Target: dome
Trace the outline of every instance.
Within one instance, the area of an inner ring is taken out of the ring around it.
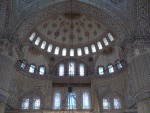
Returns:
[[[72,48],[78,47],[82,47],[83,45],[87,45],[91,43],[93,43],[98,40],[101,40],[108,32],[108,27],[101,22],[94,19],[83,14],[70,12],[71,13],[66,13],[59,15],[55,15],[43,22],[36,26],[35,31],[39,37],[40,37],[44,40],[46,40],[56,45],[59,45],[63,47],[74,47]]]

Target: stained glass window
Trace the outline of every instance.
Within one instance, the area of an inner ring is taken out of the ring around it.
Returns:
[[[95,45],[91,45],[91,49],[93,53],[97,51],[96,50]]]
[[[75,63],[73,62],[69,62],[69,76],[74,76],[75,74]]]
[[[113,65],[108,65],[108,67],[109,73],[113,73],[114,71]]]
[[[103,101],[103,109],[110,109],[110,99],[108,98],[104,98]]]
[[[120,109],[121,107],[121,103],[119,98],[114,98],[113,102],[114,100],[114,109]]]
[[[105,38],[103,38],[103,41],[106,47],[108,44],[109,44],[107,39]]]
[[[40,67],[39,72],[40,75],[44,75],[45,73],[45,67],[41,66],[43,67]]]
[[[117,68],[120,69],[122,68],[122,65],[120,61],[116,61]]]
[[[97,42],[98,48],[101,49],[102,49],[102,45],[101,42]]]
[[[98,73],[99,75],[103,75],[104,73],[104,66],[103,68],[102,66],[98,68]]]
[[[84,92],[82,96],[83,96],[83,109],[90,109],[90,96],[88,91]]]
[[[77,55],[80,56],[82,55],[82,51],[81,48],[78,48],[77,51]]]
[[[22,102],[22,109],[29,109],[29,98],[24,98]]]
[[[68,109],[76,109],[76,94],[72,92],[73,93],[69,93],[68,96]]]
[[[26,62],[25,61],[21,61],[21,66],[19,66],[23,69],[25,69],[26,65]]]
[[[109,40],[112,41],[114,40],[113,36],[109,33],[108,34]]]
[[[79,72],[80,76],[84,76],[85,72],[85,68],[84,64],[80,64],[79,67]]]
[[[88,47],[84,47],[85,54],[89,54],[89,50]]]
[[[34,73],[35,69],[35,65],[31,64],[33,65],[30,65],[29,71],[30,73]]]
[[[46,43],[46,41],[43,41],[41,47],[41,49],[45,49]]]
[[[67,49],[65,48],[63,48],[62,52],[62,56],[66,56],[67,52]]]
[[[36,41],[35,42],[36,45],[38,45],[41,39],[39,38],[41,37],[37,37]]]
[[[29,39],[30,41],[34,41],[32,40],[34,39],[36,34],[34,33],[33,32]]]
[[[52,46],[53,47],[50,43],[47,50],[49,52],[53,51],[52,50]]]
[[[58,92],[54,94],[54,109],[60,109],[61,103],[61,94]]]
[[[59,67],[59,76],[64,76],[64,64],[60,64]]]
[[[33,103],[33,109],[40,109],[40,107],[41,103],[39,98],[34,98]]]

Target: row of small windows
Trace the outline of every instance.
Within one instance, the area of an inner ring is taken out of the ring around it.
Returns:
[[[111,99],[108,97],[107,98],[103,98],[103,109],[121,109],[122,107],[120,98],[116,97]]]
[[[41,109],[41,99],[39,98],[23,98],[21,106],[21,108],[25,110],[29,109],[33,109],[36,110]],[[66,108],[71,109],[77,109],[77,99],[76,94],[75,92],[71,92],[67,94],[69,95],[68,96],[66,102],[67,100],[67,105],[68,107]],[[54,95],[53,100],[53,108],[54,110],[58,110],[64,107],[61,105],[66,103],[62,103],[62,96],[60,92],[56,92]],[[84,91],[86,92],[83,92],[82,97],[82,109],[90,109],[90,93],[88,91]]]
[[[78,76],[76,75],[80,76],[83,76],[88,75],[87,69],[88,70],[86,65],[82,63],[76,63],[75,61],[71,61],[67,63],[60,63],[57,68],[57,70],[55,74],[59,76]],[[119,70],[123,68],[124,62],[119,60],[118,59],[115,63],[115,65],[109,64],[105,70],[103,66],[99,66],[98,69],[98,75],[105,75],[106,72],[107,74],[107,72],[111,74],[112,73],[113,73],[117,70]],[[46,73],[46,68],[43,66],[39,67],[39,69],[36,69],[36,66],[34,64],[28,65],[26,61],[20,61],[21,63],[20,62],[20,67],[22,70],[26,70],[27,69],[29,73],[38,73],[40,75],[45,75]]]
[[[106,110],[111,109],[121,109],[122,107],[121,99],[118,97],[109,98],[111,97],[106,97],[102,99],[102,109]],[[28,109],[34,109],[36,110],[41,109],[41,99],[39,98],[23,98],[21,106],[21,108],[25,110]],[[67,99],[65,101],[67,102],[67,109],[77,109],[77,104],[79,104],[79,102],[77,102],[77,97],[75,92],[71,92],[69,93],[68,94]],[[54,93],[53,102],[53,109],[56,110],[63,109],[63,105],[61,104],[66,104],[62,102],[62,96],[60,92],[56,92]],[[87,91],[86,91],[82,93],[82,109],[91,109],[90,93]]]
[[[28,98],[24,98],[22,101],[22,103],[21,108],[24,109],[36,109],[34,110],[39,109],[41,108],[41,99],[39,98],[32,98],[34,99]]]
[[[35,65],[34,64],[28,65],[26,61],[20,61],[21,63],[20,68],[24,70],[27,69],[28,69],[29,73],[35,73],[36,72],[40,75],[45,75],[46,71],[46,68],[43,66],[39,67],[39,69],[37,70]]]
[[[97,43],[98,44],[92,44],[90,48],[88,48],[90,47],[78,48],[77,51],[77,56],[82,56],[83,54],[87,55],[88,54],[90,53],[90,49],[91,49],[92,53],[95,53],[97,51],[97,47],[100,51],[103,47],[102,44],[99,40]],[[54,48],[52,44],[49,44],[47,50],[47,52],[52,52],[53,47],[54,49],[54,54],[56,55],[60,54],[60,47],[58,47],[58,46]],[[61,52],[63,53],[60,55],[65,56],[66,56],[68,51],[70,52],[68,54],[71,56],[75,56],[75,49],[71,48],[72,49],[68,50],[65,48],[63,48]],[[108,38],[103,38],[103,42],[105,46],[107,46],[110,44],[108,43],[114,41],[114,39],[112,35],[110,34],[112,33],[108,33]],[[34,43],[36,44],[34,45],[39,45],[39,44],[41,40],[41,38],[39,37],[37,37]],[[41,49],[45,49],[46,47],[46,41],[43,41],[41,45]],[[33,41],[36,35],[34,32],[30,37],[29,40],[32,41]],[[84,53],[82,52],[84,51]]]
[[[115,69],[117,70],[119,70],[123,68],[123,64],[125,63],[123,61],[118,60],[115,62],[115,65],[110,64],[107,66],[107,69],[104,69],[104,67],[103,66],[100,66],[98,67],[98,75],[104,75],[107,72],[111,74],[111,73],[114,73],[115,72]],[[114,69],[114,68],[116,68]]]
[[[60,65],[59,63],[58,71],[58,75],[61,76],[67,75],[71,76],[75,76],[77,74],[80,76],[85,76],[86,73],[87,75],[86,71],[85,64],[81,63],[80,64],[76,64],[76,63],[72,61],[73,62],[69,62],[67,66],[69,68],[65,69],[65,66],[66,68],[65,64],[61,63]],[[76,71],[77,68],[78,71]]]

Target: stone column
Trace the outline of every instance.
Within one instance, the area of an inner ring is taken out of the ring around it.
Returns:
[[[129,65],[128,72],[128,80],[129,88],[126,90],[130,90],[130,92],[137,106],[138,113],[150,113],[150,52],[150,48],[138,47],[140,48],[135,48],[131,51],[129,52],[127,60]]]
[[[138,103],[137,105],[138,113],[150,113],[150,98],[148,99],[146,99],[139,102]]]
[[[5,103],[1,102],[0,103],[0,113],[4,113],[5,111]]]
[[[9,56],[2,54],[0,54],[0,113],[4,113],[5,111],[5,102],[6,104],[8,97],[9,99],[9,92],[8,94],[10,86],[10,82],[12,79],[14,72],[14,62],[11,56],[7,55]]]

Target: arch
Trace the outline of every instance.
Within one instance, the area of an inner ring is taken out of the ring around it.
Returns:
[[[19,99],[20,103],[20,107],[22,110],[22,103],[24,99],[29,99],[29,105],[28,109],[42,109],[44,106],[44,100],[45,102],[44,98],[44,94],[43,96],[42,92],[40,92],[37,90],[33,90],[25,92],[22,96],[21,95]],[[36,103],[36,99],[40,99],[40,108],[36,108],[39,107],[35,105],[34,107],[33,103],[34,104],[35,101]]]
[[[100,109],[103,109],[103,98],[106,98],[107,100],[107,96],[109,100],[110,98],[110,109],[116,109],[114,106],[114,98],[116,98],[116,97],[120,99],[121,104],[121,108],[116,108],[118,109],[122,109],[124,106],[124,99],[122,95],[115,91],[111,90],[106,90],[100,94],[98,94],[99,103]]]

